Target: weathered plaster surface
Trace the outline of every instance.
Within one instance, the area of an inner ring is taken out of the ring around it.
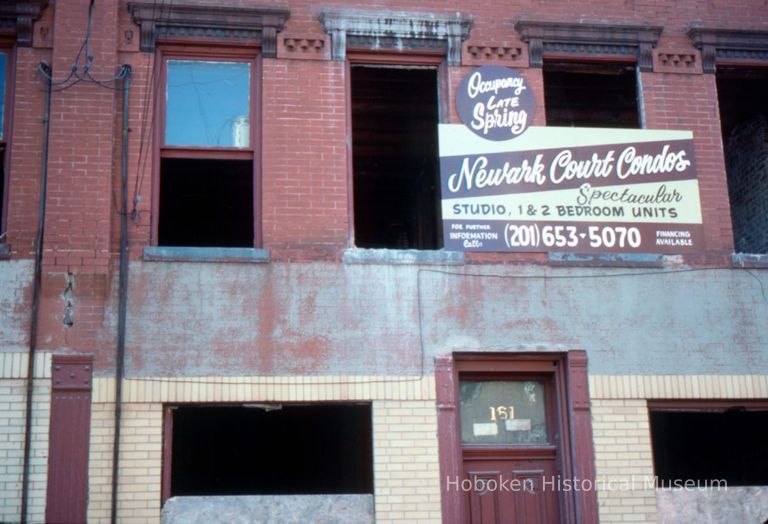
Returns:
[[[748,487],[732,487],[717,489],[687,490],[679,489],[660,489],[656,491],[657,509],[657,516],[659,524],[675,524],[683,522],[738,523],[762,523],[768,520],[768,486],[752,486]]]
[[[221,496],[173,497],[166,502],[162,511],[161,524],[189,524],[278,523],[290,524],[355,522],[360,524],[373,523],[373,495],[286,495],[284,496]]]
[[[18,352],[27,350],[28,345],[29,317],[29,300],[31,296],[31,288],[33,265],[31,261],[8,261],[0,261],[0,351]]]
[[[508,266],[448,268],[421,268],[417,266],[320,263],[249,265],[234,264],[140,263],[131,263],[127,350],[127,375],[372,374],[419,374],[423,363],[429,374],[434,356],[454,351],[513,351],[587,349],[591,374],[740,374],[768,368],[768,303],[759,283],[768,288],[765,272],[722,269],[668,273],[654,270],[557,268]]]

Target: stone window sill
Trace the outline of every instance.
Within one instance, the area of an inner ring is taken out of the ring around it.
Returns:
[[[222,262],[245,263],[268,263],[270,259],[269,249],[243,248],[203,247],[180,247],[158,246],[146,246],[143,253],[143,260],[155,262]]]
[[[438,250],[411,250],[389,249],[371,249],[351,248],[344,251],[342,259],[344,264],[370,264],[393,265],[463,265],[465,260],[462,252]]]
[[[639,268],[659,268],[664,267],[664,256],[660,254],[648,253],[606,253],[584,254],[553,252],[548,253],[548,265],[558,267],[616,267]]]
[[[734,268],[749,268],[764,269],[768,268],[768,254],[759,254],[735,253],[731,257],[731,263]]]

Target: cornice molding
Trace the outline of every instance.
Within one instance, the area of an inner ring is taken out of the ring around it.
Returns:
[[[226,40],[256,40],[261,44],[263,56],[276,58],[277,42],[277,33],[282,31],[290,13],[288,7],[259,5],[247,6],[213,4],[205,5],[174,2],[158,6],[156,2],[142,1],[127,3],[134,22],[140,27],[140,51],[153,51],[158,38],[168,37],[189,38],[210,38]]]
[[[569,23],[519,18],[514,21],[514,28],[519,33],[521,40],[529,44],[530,67],[542,67],[544,55],[548,53],[575,55],[625,55],[635,57],[641,71],[653,71],[652,50],[656,45],[663,30],[662,26],[653,26],[646,24],[637,24],[615,23],[602,21]]]
[[[0,30],[9,30],[15,34],[16,41],[17,45],[24,47],[32,46],[33,26],[34,22],[39,19],[43,10],[48,6],[48,0],[28,0],[26,1],[20,1],[0,2]]]
[[[466,14],[444,15],[429,13],[405,12],[380,10],[334,9],[323,9],[318,18],[326,33],[331,34],[331,57],[335,60],[345,60],[347,45],[377,49],[389,49],[446,50],[448,65],[461,65],[461,43],[468,38],[474,18]]]
[[[768,30],[731,29],[706,27],[700,24],[692,24],[686,29],[686,33],[692,41],[694,46],[701,50],[703,69],[704,73],[714,73],[716,69],[716,61],[721,60],[727,61],[762,62],[768,65]]]

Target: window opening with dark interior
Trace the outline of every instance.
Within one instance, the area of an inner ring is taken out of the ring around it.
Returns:
[[[743,253],[768,254],[768,68],[755,69],[718,67],[716,74],[721,123],[735,251]]]
[[[373,494],[372,422],[370,404],[254,404],[234,406],[180,406],[172,410],[171,496],[237,495]]]
[[[543,70],[546,122],[548,126],[622,128],[640,128],[638,105],[636,68],[634,64],[610,63],[586,63],[545,61]]]
[[[7,119],[8,77],[8,52],[0,50],[0,244],[7,242],[5,225],[6,193],[6,189],[7,179],[6,175],[7,125]]]
[[[254,247],[254,134],[252,128],[252,86],[254,65],[252,61],[167,59],[165,63],[165,104],[163,141],[160,153],[158,244],[165,246],[219,247]]]
[[[354,233],[356,246],[367,248],[416,249],[436,249],[442,246],[437,131],[439,117],[438,106],[437,68],[432,66],[408,66],[353,64],[351,68],[351,90],[353,157]]]
[[[653,453],[655,472],[659,480],[668,485],[675,482],[725,480],[728,486],[768,485],[768,447],[765,442],[768,431],[768,407],[760,409],[751,409],[735,405],[718,409],[651,409],[650,416]]]

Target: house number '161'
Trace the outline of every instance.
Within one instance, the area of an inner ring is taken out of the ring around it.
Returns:
[[[490,420],[494,422],[498,420],[510,420],[515,418],[514,413],[514,406],[506,406],[500,405],[498,406],[488,406],[491,413]]]

